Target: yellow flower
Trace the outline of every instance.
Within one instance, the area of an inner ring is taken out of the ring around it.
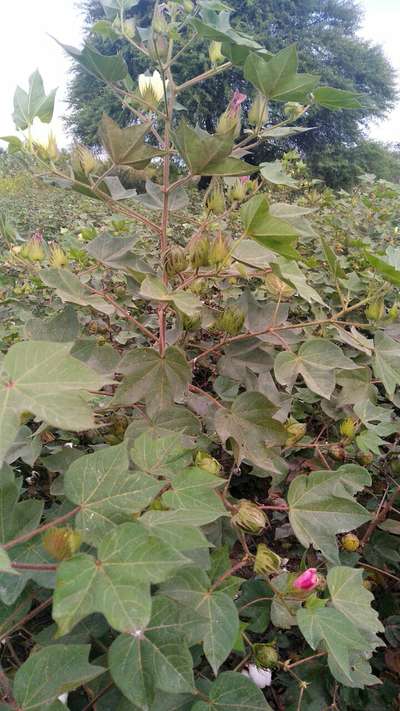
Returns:
[[[138,80],[139,92],[143,99],[148,103],[155,106],[160,102],[164,95],[164,85],[160,73],[156,69],[152,75],[142,74],[139,75]],[[164,83],[167,85],[167,81]]]
[[[49,124],[43,123],[40,119],[36,117],[33,122],[27,135],[36,147],[38,147],[49,159],[55,160],[58,156],[58,150],[54,134]]]

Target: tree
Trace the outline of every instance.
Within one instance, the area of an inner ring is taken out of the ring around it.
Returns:
[[[233,8],[232,23],[237,28],[252,27],[257,40],[273,52],[293,42],[299,43],[300,66],[302,70],[321,75],[322,83],[361,92],[365,95],[363,110],[355,112],[339,111],[333,113],[321,108],[313,110],[303,121],[303,126],[314,126],[318,129],[296,138],[296,143],[308,161],[313,174],[334,186],[354,179],[354,172],[350,168],[355,147],[365,136],[365,130],[370,120],[382,118],[393,106],[396,96],[392,69],[380,47],[362,39],[357,34],[361,19],[361,10],[353,0],[273,0],[267,3],[263,0],[233,0],[229,5]],[[93,146],[97,143],[96,128],[102,112],[106,111],[116,119],[127,122],[129,115],[122,112],[118,102],[109,91],[76,66],[69,92],[70,116],[67,121],[73,135],[79,140]],[[219,115],[225,110],[231,92],[235,87],[251,95],[251,89],[238,72],[233,69],[226,82],[219,75],[205,84],[200,84],[192,94],[183,94],[182,102],[191,118],[212,131]],[[210,64],[206,48],[195,43],[191,52],[187,53],[185,63],[179,67],[178,78],[183,80],[188,76],[208,68]],[[86,0],[83,5],[88,33],[92,24],[103,16],[103,10],[99,0]],[[93,33],[90,40],[102,51],[114,52],[119,44]],[[143,62],[124,49],[124,55],[134,79],[143,69]],[[270,151],[277,156],[292,145],[290,139],[283,144],[266,146],[265,159]],[[341,146],[341,163],[343,170],[338,173],[328,156]],[[144,25],[149,24],[149,0],[142,0],[140,6]],[[373,165],[367,165],[368,171],[373,172]]]

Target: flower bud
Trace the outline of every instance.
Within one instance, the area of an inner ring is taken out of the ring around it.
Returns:
[[[344,461],[346,457],[346,453],[344,449],[340,444],[336,443],[329,446],[328,451],[331,457],[337,461]]]
[[[292,586],[295,590],[302,591],[310,591],[316,588],[318,584],[319,580],[316,568],[310,568],[305,571],[293,581]]]
[[[168,56],[169,43],[167,37],[164,35],[155,33],[149,40],[148,44],[148,48],[150,56],[156,61],[162,60],[166,60]]]
[[[232,186],[229,191],[229,199],[233,202],[242,202],[245,198],[247,194],[249,188],[252,183],[249,178],[249,176],[242,176],[244,177],[237,178]]]
[[[161,6],[157,4],[155,7],[153,17],[152,23],[152,27],[155,33],[165,34],[168,33],[168,23],[165,16],[164,9],[165,6]]]
[[[192,0],[183,0],[183,7],[185,11],[185,12],[190,13],[193,11],[193,4]]]
[[[274,643],[268,644],[262,644],[261,643],[253,645],[253,650],[255,661],[257,666],[265,669],[268,668],[273,668],[277,666],[279,661],[279,656],[278,652]]]
[[[218,63],[223,62],[225,58],[221,51],[222,43],[217,41],[212,41],[209,46],[209,56],[210,60],[213,65],[217,65]]]
[[[196,269],[210,265],[209,264],[209,259],[210,243],[208,237],[202,237],[193,244],[190,250],[190,260],[193,268]]]
[[[69,528],[58,528],[51,528],[43,535],[42,544],[44,548],[51,556],[57,560],[62,560],[70,558],[80,547],[81,543],[81,536],[79,532]]]
[[[185,314],[182,314],[182,326],[183,330],[188,331],[195,331],[200,328],[201,324],[201,316],[198,315],[194,316],[189,316]]]
[[[226,238],[225,238],[220,231],[218,235],[211,244],[210,248],[209,257],[209,264],[218,267],[224,264],[224,263],[228,257],[230,252]]]
[[[361,450],[357,452],[356,457],[358,463],[363,466],[367,466],[371,464],[374,460],[374,456],[372,452],[365,452]]]
[[[219,184],[214,184],[212,188],[208,193],[206,200],[206,208],[209,213],[213,213],[217,215],[223,214],[225,211],[225,199],[223,190]]]
[[[384,299],[379,299],[381,300],[374,301],[369,304],[365,310],[365,315],[368,320],[373,321],[381,320],[385,316],[385,312]]]
[[[83,173],[87,176],[95,170],[97,164],[96,159],[92,152],[85,146],[80,144],[76,144],[72,152],[71,157],[71,163],[74,173]]]
[[[245,315],[243,311],[237,307],[231,306],[225,309],[217,318],[212,327],[213,331],[220,331],[228,335],[233,336],[238,335],[242,328],[245,319]]]
[[[392,320],[397,320],[399,314],[399,310],[397,304],[394,304],[388,311],[388,317]]]
[[[282,301],[292,297],[296,290],[289,285],[272,272],[269,272],[265,277],[265,286],[268,292],[273,296],[278,298]]]
[[[241,93],[236,89],[232,98],[225,112],[220,117],[217,125],[216,132],[217,134],[232,133],[234,137],[239,136],[241,128],[241,105],[247,97],[246,95]]]
[[[263,510],[258,507],[257,505],[250,501],[246,500],[241,500],[237,511],[232,518],[233,523],[247,533],[255,535],[260,535],[266,526],[267,521],[267,517]]]
[[[211,456],[205,451],[199,450],[196,455],[195,460],[195,465],[211,474],[218,476],[221,470],[221,465],[216,459]]]
[[[302,114],[304,110],[304,106],[297,102],[289,101],[284,105],[283,110],[285,115],[289,120],[293,120],[297,118]]]
[[[341,544],[344,550],[349,552],[353,552],[357,551],[360,545],[360,541],[356,534],[350,533],[345,534],[347,535],[342,536],[341,540]]]
[[[63,250],[59,245],[53,245],[50,250],[50,257],[49,261],[51,266],[57,268],[61,268],[66,266],[68,262],[67,256]]]
[[[32,237],[22,248],[20,254],[23,257],[33,262],[42,262],[45,258],[45,252],[43,246],[44,242],[42,234],[40,232],[36,232]]]
[[[250,108],[248,115],[248,121],[251,126],[255,126],[256,128],[260,128],[267,122],[268,118],[268,104],[267,100],[261,93],[257,93],[257,94]]]
[[[274,552],[265,544],[262,543],[257,546],[257,550],[254,565],[254,573],[261,575],[268,575],[272,573],[277,573],[280,569],[282,561],[279,555]]]
[[[46,147],[47,156],[50,160],[55,161],[59,156],[59,151],[57,145],[56,139],[53,133],[51,132],[50,132],[48,140],[47,149]]]
[[[285,428],[288,434],[288,436],[285,443],[287,447],[291,447],[295,445],[298,441],[302,439],[306,432],[306,424],[300,423],[293,419],[291,419],[285,424]]]
[[[165,268],[167,273],[170,278],[184,271],[187,267],[187,257],[186,253],[182,247],[178,246],[173,246],[168,252],[166,256],[165,263]]]
[[[356,429],[356,420],[353,418],[349,417],[347,418],[341,422],[340,427],[340,434],[345,437],[349,439],[353,437]]]
[[[167,511],[168,507],[163,503],[161,497],[157,497],[157,498],[153,500],[149,507],[149,510],[158,511]]]
[[[189,290],[193,293],[197,295],[202,295],[206,293],[208,288],[207,285],[207,280],[201,278],[197,278],[189,287]]]

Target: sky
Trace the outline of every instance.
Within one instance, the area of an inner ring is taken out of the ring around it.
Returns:
[[[62,116],[66,111],[65,97],[70,61],[61,48],[49,35],[53,36],[67,44],[79,46],[82,40],[82,19],[77,9],[75,0],[19,0],[18,2],[6,3],[2,11],[2,34],[0,44],[0,64],[2,68],[0,76],[0,135],[9,135],[15,132],[11,116],[13,108],[13,94],[18,84],[26,88],[29,75],[38,67],[44,79],[46,91],[58,86],[55,120],[55,131],[60,143],[65,145],[68,140],[63,127]],[[398,80],[400,90],[400,43],[397,36],[400,25],[400,0],[358,0],[365,11],[365,18],[361,32],[362,36],[382,45],[387,56],[399,73]],[[397,108],[387,119],[370,127],[370,134],[372,138],[388,142],[400,143],[400,103]]]

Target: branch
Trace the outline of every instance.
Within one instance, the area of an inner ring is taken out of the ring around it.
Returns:
[[[215,76],[232,67],[232,63],[229,61],[217,67],[209,70],[191,79],[176,87],[176,93],[179,93],[199,83]]]
[[[3,545],[3,549],[7,550],[19,544],[27,541],[49,529],[54,527],[68,520],[77,514],[81,510],[81,506],[77,506],[69,512],[59,517],[54,519],[50,522],[39,527],[27,533],[17,537],[14,539]]]

